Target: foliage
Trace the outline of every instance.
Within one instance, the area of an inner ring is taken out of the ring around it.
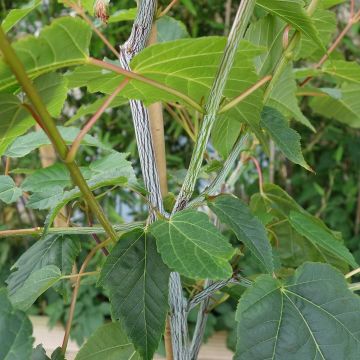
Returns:
[[[359,51],[348,41],[359,30],[360,10],[352,11],[338,36],[336,15],[344,9],[343,1],[255,1],[249,0],[251,14],[240,13],[240,19],[252,18],[236,52],[229,45],[237,30],[235,14],[238,5],[228,1],[224,16],[224,1],[182,1],[164,15],[167,2],[158,2],[156,42],[133,57],[126,73],[115,56],[138,13],[127,0],[111,3],[108,25],[94,18],[93,1],[59,1],[47,6],[36,0],[25,3],[14,1],[10,12],[2,11],[2,28],[11,40],[12,54],[4,34],[0,36],[1,57],[0,62],[0,152],[5,170],[0,176],[0,286],[0,358],[9,356],[48,360],[43,348],[33,343],[31,323],[26,313],[45,311],[53,324],[59,320],[68,324],[67,334],[84,344],[76,358],[151,359],[167,339],[165,328],[167,316],[173,328],[173,346],[186,320],[195,342],[204,340],[217,329],[229,330],[228,344],[235,353],[235,359],[356,359],[359,352],[358,319],[360,313],[357,283],[346,281],[359,267],[360,254],[359,115],[360,78]],[[159,155],[159,139],[153,135],[153,145],[146,140],[149,125],[142,117],[146,106],[160,101],[164,106],[166,154]],[[161,203],[150,203],[159,196],[160,182],[148,169],[163,156],[167,164],[169,193],[162,187],[166,212]],[[191,201],[173,209],[186,174],[196,191],[186,195]],[[201,306],[191,310],[191,303],[202,296],[209,301],[203,315]],[[199,174],[186,170],[191,159],[204,166]],[[55,148],[58,158],[47,165],[43,154],[50,154],[49,144]],[[63,359],[67,341],[51,355],[51,359]],[[219,108],[208,110],[208,99],[220,98]],[[99,30],[105,34],[114,51],[96,37]],[[207,329],[199,333],[199,323],[207,313]],[[212,111],[216,114],[211,123],[202,120]],[[186,349],[180,349],[174,358],[185,358]],[[212,294],[204,284],[220,286]],[[220,80],[226,80],[223,92],[216,85]],[[236,24],[227,40],[231,18]],[[224,71],[235,58],[227,79]],[[69,7],[82,16],[69,16]],[[330,47],[337,35],[339,48]],[[121,224],[132,230],[116,231]],[[83,126],[89,118],[93,124],[87,129]],[[247,135],[247,146],[238,147]],[[22,31],[37,35],[18,36]],[[41,28],[33,28],[40,18]],[[179,284],[173,281],[179,273]]]

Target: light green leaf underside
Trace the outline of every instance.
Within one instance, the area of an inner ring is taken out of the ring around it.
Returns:
[[[95,190],[103,187],[116,185],[121,186],[136,185],[136,179],[135,174],[130,162],[126,159],[129,154],[114,152],[96,161],[89,165],[90,175],[87,181],[88,185],[91,190]],[[81,197],[82,194],[77,187],[71,190],[63,192],[61,188],[58,192],[56,188],[50,195],[54,198],[47,204],[47,208],[51,208],[49,213],[45,221],[43,235],[46,234],[47,230],[52,224],[56,216],[63,207],[70,202]],[[44,195],[46,198],[46,191]]]
[[[171,268],[186,276],[196,279],[222,279],[229,278],[232,274],[232,270],[229,261],[234,253],[233,249],[226,238],[222,235],[216,227],[210,223],[206,214],[192,210],[186,210],[173,215],[169,221],[161,220],[155,222],[150,228],[150,232],[155,236],[158,249],[165,263]]]
[[[98,329],[95,332],[86,342],[82,347],[77,355],[74,360],[140,360],[140,357],[135,350],[132,343],[129,340],[120,323],[114,322],[102,326]]]
[[[48,265],[31,273],[30,275],[23,284],[21,288],[10,296],[10,299],[14,307],[19,309],[25,311],[30,308],[39,296],[56,283],[61,279],[61,272],[59,268],[53,265]]]
[[[32,345],[34,340],[32,336],[32,325],[30,321],[24,313],[13,308],[8,298],[6,290],[6,289],[0,289],[0,332],[1,336],[0,359],[11,359],[18,360],[31,358],[32,350]]]
[[[160,339],[165,329],[165,321],[168,308],[168,285],[170,272],[157,252],[155,240],[141,229],[136,229],[122,236],[107,258],[100,275],[99,283],[105,286],[110,291],[110,300],[114,317],[121,320],[127,334],[132,341],[136,349],[145,360],[151,360],[158,347]]]
[[[322,44],[316,27],[314,23],[311,18],[307,14],[304,8],[304,2],[301,0],[292,0],[288,1],[282,0],[257,0],[256,2],[258,6],[271,13],[279,17],[309,38],[316,44],[322,48]]]
[[[80,251],[80,241],[75,237],[56,235],[46,236],[44,239],[38,241],[27,250],[18,260],[11,269],[14,270],[6,281],[8,285],[9,294],[11,298],[16,297],[18,293],[23,293],[23,289],[31,275],[41,269],[48,266],[54,266],[60,269],[63,275],[70,274],[76,257]]]
[[[301,149],[301,145],[300,143],[301,137],[295,130],[291,129],[288,122],[283,116],[280,112],[275,109],[269,107],[265,107],[262,113],[261,125],[269,134],[281,151],[287,158],[293,162],[302,166],[307,170],[311,170],[311,169],[304,159]]]
[[[15,182],[13,180],[10,176],[0,175],[0,201],[2,201],[8,204],[12,203],[18,200],[22,194],[22,190],[16,186]]]
[[[0,128],[0,155],[2,155],[10,144],[18,137],[22,135],[31,127],[35,124],[35,121],[16,96],[9,94],[0,94],[0,115],[1,119]],[[67,94],[67,80],[59,74],[54,73],[50,73],[37,78],[34,82],[34,84],[47,107],[50,114],[55,117],[59,115],[65,101]],[[30,104],[26,96],[23,101],[24,104]]]
[[[289,219],[291,224],[298,233],[304,236],[316,247],[325,250],[330,253],[342,260],[353,267],[353,268],[357,268],[358,266],[353,256],[347,248],[328,231],[318,221],[315,217],[307,214],[291,211]],[[326,254],[325,257],[326,260]]]
[[[360,128],[360,85],[354,84],[343,84],[340,90],[341,90],[342,95],[340,99],[335,99],[331,97],[317,97],[311,100],[310,104],[315,113],[319,114],[331,119],[334,119],[349,126],[356,128]]]
[[[236,235],[239,241],[242,241],[250,250],[257,260],[268,273],[272,274],[274,270],[272,252],[269,240],[268,240],[265,228],[259,220],[251,212],[247,205],[237,198],[230,195],[217,196],[215,200],[208,201],[208,206],[217,216],[221,222],[229,226]]]
[[[182,22],[171,17],[167,16],[163,16],[158,20],[156,21],[157,31],[157,42],[159,43],[176,40],[189,37],[186,27]]]
[[[27,3],[27,4],[20,8],[10,10],[9,12],[3,21],[1,25],[5,33],[6,33],[10,30],[19,22],[31,12],[39,6],[42,2],[41,0],[32,0]]]
[[[236,318],[238,322],[238,337],[237,350],[234,360],[302,360],[306,359],[327,360],[337,360],[342,359],[357,360],[360,350],[360,299],[350,291],[342,274],[327,264],[307,263],[296,270],[295,274],[285,285],[268,275],[258,277],[253,287],[248,289],[240,300],[237,311]]]
[[[150,46],[134,58],[131,64],[133,71],[171,87],[187,95],[200,104],[204,103],[209,94],[227,39],[220,37],[207,37],[205,38],[176,40]],[[224,92],[225,101],[233,98],[252,86],[258,79],[253,64],[253,58],[264,51],[246,41],[241,41],[237,56]],[[113,92],[123,77],[109,72],[103,71],[93,66],[85,66],[75,70],[69,77],[69,87],[87,86],[90,92],[98,91],[109,94]],[[142,100],[149,104],[158,101],[172,102],[183,101],[166,91],[160,90],[133,79],[122,92],[123,96]],[[236,121],[257,125],[260,121],[261,101],[261,91],[256,91],[239,104],[236,108],[231,110]]]
[[[50,145],[51,142],[43,130],[38,131],[31,132],[23,136],[19,137],[9,146],[5,152],[6,156],[19,158],[25,156],[41,146],[46,145]],[[62,137],[67,145],[71,145],[80,131],[77,127],[67,127],[57,126],[58,129]],[[111,151],[110,147],[103,144],[97,139],[89,135],[85,135],[84,139],[83,139],[81,144],[84,146],[90,146],[97,147],[107,152]]]
[[[31,35],[12,44],[21,61],[24,65],[29,77],[34,78],[42,74],[53,71],[60,68],[83,64],[87,61],[88,55],[88,49],[91,37],[91,29],[87,24],[78,18],[72,17],[65,17],[53,20],[51,25],[44,28],[37,39]],[[9,91],[17,87],[17,81],[10,69],[2,59],[0,62],[0,92]]]
[[[296,85],[294,77],[292,70],[292,66],[289,64],[275,85],[272,91],[269,99],[266,104],[267,105],[276,109],[281,112],[284,116],[293,118],[297,121],[303,124],[311,129],[311,130],[316,131],[308,119],[304,116],[299,107],[297,98],[296,97]]]

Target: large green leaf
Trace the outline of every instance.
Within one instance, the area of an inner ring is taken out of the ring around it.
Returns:
[[[140,360],[139,356],[135,350],[133,344],[130,342],[126,333],[119,322],[104,325],[95,331],[95,332],[86,342],[82,347],[77,355],[74,360]]]
[[[298,233],[306,237],[323,255],[327,262],[326,254],[323,254],[323,249],[344,261],[350,265],[354,268],[357,268],[358,266],[353,256],[347,248],[335,238],[333,234],[325,229],[322,225],[322,223],[319,223],[318,219],[310,215],[298,212],[291,211],[289,219],[291,224]]]
[[[32,337],[32,325],[30,321],[24,313],[13,308],[9,300],[5,289],[0,289],[0,335],[1,333],[0,359],[18,360],[25,359],[30,359],[32,352],[32,345],[34,340]]]
[[[0,107],[1,105],[0,115],[2,120],[0,126],[0,156],[4,153],[7,147],[18,137],[26,132],[29,128],[36,123],[28,111],[23,107],[23,103],[30,104],[26,96],[22,102],[16,96],[8,94],[0,94]],[[63,106],[67,95],[67,79],[56,73],[50,73],[37,78],[34,83],[50,114],[55,117],[59,115]]]
[[[31,12],[39,6],[42,2],[41,0],[31,0],[25,5],[18,9],[13,9],[9,11],[9,12],[3,21],[1,25],[4,31],[7,32],[12,28],[20,21],[25,17]]]
[[[32,151],[44,145],[50,145],[51,143],[48,137],[44,131],[40,130],[41,131],[35,131],[19,137],[9,146],[5,152],[5,155],[11,157],[23,157],[28,154]],[[80,131],[77,127],[67,127],[57,126],[58,129],[62,137],[67,145],[71,145]],[[99,140],[94,137],[86,134],[81,143],[82,145],[86,146],[90,146],[97,147],[108,152],[112,150],[110,147],[101,143]]]
[[[212,84],[225,47],[226,39],[221,37],[208,37],[195,39],[184,39],[157,44],[145,49],[132,60],[131,66],[133,71],[167,85],[189,96],[199,103],[203,103],[209,95]],[[253,58],[264,50],[242,40],[224,92],[225,101],[230,100],[252,86],[258,80],[253,63]],[[69,77],[69,87],[87,86],[91,92],[112,93],[123,77],[109,72],[105,72],[95,66],[85,66],[75,70]],[[149,104],[158,101],[184,102],[165,90],[160,90],[133,79],[122,92],[123,96],[142,100]],[[261,108],[261,91],[256,91],[239,104],[233,111],[238,122],[243,122],[251,124],[258,124]]]
[[[30,360],[50,360],[50,358],[46,355],[46,351],[45,350],[41,344],[40,344],[34,349],[33,350]]]
[[[290,128],[288,122],[281,113],[277,110],[269,107],[265,107],[262,113],[261,125],[269,134],[281,151],[287,158],[293,162],[302,166],[308,170],[312,170],[306,162],[302,154],[300,141],[301,139],[300,135],[294,130]]]
[[[16,186],[15,182],[13,180],[10,176],[0,175],[0,201],[2,201],[8,204],[12,203],[18,200],[19,198],[22,194],[22,190]]]
[[[87,61],[88,55],[88,49],[91,37],[91,29],[86,23],[78,18],[72,17],[64,17],[54,20],[51,24],[43,29],[38,37],[30,36],[13,43],[14,48],[21,61],[24,65],[29,77],[34,78],[42,74],[66,67],[83,64]],[[17,80],[4,60],[0,60],[0,92],[8,91],[14,89],[17,85]]]
[[[221,222],[227,224],[234,232],[239,240],[245,244],[267,272],[272,273],[274,270],[272,252],[269,240],[268,240],[265,229],[261,222],[253,215],[247,205],[234,196],[228,195],[221,195],[212,200],[208,201],[209,208],[217,215]]]
[[[36,300],[39,296],[52,286],[56,284],[61,278],[61,272],[59,268],[53,265],[48,265],[37,270],[32,272],[28,278],[26,279],[21,288],[10,296],[10,299],[14,307],[24,311],[28,310],[31,306]]]
[[[307,359],[330,360],[337,360],[342,359],[357,360],[360,352],[360,299],[349,290],[342,274],[327,264],[307,263],[298,269],[292,278],[284,284],[268,275],[259,276],[253,286],[247,290],[241,298],[238,307],[236,317],[238,323],[238,335],[237,350],[234,360],[303,360]]]
[[[136,229],[124,235],[115,246],[107,258],[100,275],[99,283],[109,289],[113,313],[116,319],[120,318],[125,327],[126,332],[143,359],[149,360],[153,359],[153,355],[157,348],[165,327],[165,322],[168,306],[168,294],[169,270],[164,264],[156,249],[155,240],[141,229]]]
[[[314,131],[314,128],[308,119],[304,116],[299,107],[298,102],[296,95],[296,84],[292,70],[292,66],[293,65],[289,64],[275,85],[271,92],[270,97],[266,104],[267,105],[276,109],[280,111],[284,116],[289,117],[293,117],[297,121],[305,125]]]
[[[304,2],[301,0],[291,0],[287,1],[281,0],[257,0],[256,2],[258,6],[271,13],[283,19],[286,23],[291,24],[294,28],[298,30],[308,37],[315,43],[322,47],[322,44],[316,27],[310,16],[309,17],[304,8]]]
[[[233,249],[226,238],[222,235],[216,227],[210,223],[206,214],[192,210],[186,210],[175,214],[168,221],[164,220],[160,220],[151,225],[150,232],[155,236],[158,249],[165,263],[171,268],[186,276],[196,279],[225,279],[231,277],[232,271],[229,261],[234,253]]]
[[[337,78],[342,81],[358,84],[360,84],[360,67],[359,63],[354,61],[336,60],[331,60],[326,63],[322,68],[322,73],[328,74]]]
[[[25,252],[22,255],[12,267],[13,271],[7,280],[9,293],[11,297],[15,296],[19,291],[21,292],[29,277],[35,272],[49,265],[52,265],[60,269],[62,274],[70,274],[76,257],[80,251],[80,243],[77,237],[64,236],[60,235],[53,235],[45,237],[43,240],[38,241]]]
[[[335,119],[340,122],[352,127],[356,128],[360,128],[360,86],[357,84],[343,84],[341,88],[341,93],[342,95],[340,99],[335,99],[332,97],[316,97],[311,100],[310,104],[315,113],[322,115],[329,118]]]

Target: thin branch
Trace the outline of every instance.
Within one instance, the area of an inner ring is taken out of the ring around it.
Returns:
[[[64,0],[64,3],[68,6],[72,8],[78,15],[82,17],[85,22],[89,24],[92,29],[96,34],[117,58],[121,57],[120,56],[119,52],[114,48],[106,38],[97,28],[86,14],[82,8],[82,7],[68,0]]]
[[[56,227],[48,229],[47,233],[52,234],[59,234],[78,235],[82,234],[86,235],[96,234],[107,234],[103,227],[95,226],[97,227]],[[6,230],[0,231],[0,238],[14,237],[33,236],[41,236],[43,232],[43,228],[39,227],[34,228],[13,230]],[[117,233],[121,233],[128,232],[136,228],[144,227],[144,222],[134,222],[128,224],[114,225],[113,228]]]
[[[98,271],[93,271],[91,272],[87,272],[69,275],[65,275],[61,276],[61,279],[78,279],[79,277],[92,276],[96,276],[100,274],[100,272]]]
[[[220,109],[218,113],[219,114],[223,113],[234,107],[249,96],[250,95],[257,90],[266,83],[272,79],[272,75],[267,75],[242,93],[238,96],[233,99],[228,103],[222,107]]]
[[[263,186],[263,176],[262,171],[260,165],[258,161],[255,157],[252,156],[248,159],[251,159],[253,162],[256,168],[258,174],[259,182],[259,186],[260,194],[264,195]]]
[[[64,339],[62,345],[62,351],[65,355],[68,342],[69,338],[73,319],[74,315],[77,298],[80,286],[81,278],[87,267],[90,261],[99,249],[109,244],[113,239],[108,239],[92,249],[85,259],[76,278],[76,283],[75,283],[71,301],[69,315],[65,329]]]
[[[8,176],[10,171],[11,159],[10,157],[6,157],[5,165],[5,169],[4,174],[6,176]]]
[[[98,119],[99,119],[115,98],[124,88],[128,84],[130,80],[129,78],[125,78],[109,97],[106,98],[104,102],[82,129],[72,144],[67,156],[65,162],[72,162],[75,158],[77,152],[85,135],[89,132]]]
[[[179,0],[172,0],[166,8],[160,13],[159,18],[165,15],[177,4]]]
[[[131,79],[137,80],[150,85],[156,88],[166,91],[180,99],[184,100],[183,101],[194,109],[202,113],[204,112],[203,108],[195,101],[187,95],[182,93],[177,90],[167,86],[161,83],[143,76],[141,75],[110,63],[90,57],[88,60],[89,64],[106,69],[125,76]]]
[[[347,279],[351,278],[351,277],[360,273],[360,267],[356,269],[355,269],[352,271],[346,274],[345,277]]]

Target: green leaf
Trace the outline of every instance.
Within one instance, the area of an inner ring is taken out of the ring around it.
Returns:
[[[312,171],[308,164],[306,162],[302,154],[300,141],[301,139],[300,135],[294,130],[290,128],[288,122],[278,110],[269,107],[265,107],[262,113],[261,125],[269,134],[281,151],[287,158],[293,162],[302,166],[307,170]]]
[[[55,187],[44,189],[39,188],[37,192],[33,193],[29,198],[26,204],[26,208],[42,210],[48,209],[53,207],[61,201],[63,197],[64,192],[62,187],[58,186],[53,186]]]
[[[257,0],[256,2],[258,6],[272,14],[276,15],[283,19],[286,23],[291,24],[294,28],[298,30],[317,44],[322,48],[323,47],[316,27],[304,8],[304,2],[301,0],[292,0],[288,1],[280,0]]]
[[[5,152],[5,155],[11,157],[23,157],[41,146],[46,145],[50,145],[51,142],[43,130],[39,130],[27,134],[23,136],[19,137],[9,146]],[[67,127],[57,126],[58,129],[62,137],[67,145],[71,145],[80,131],[77,127]],[[85,135],[84,139],[83,139],[81,144],[85,146],[90,146],[97,147],[108,152],[112,150],[110,147],[103,144],[97,139],[89,135]]]
[[[307,214],[291,211],[289,219],[291,224],[297,232],[304,236],[322,253],[324,252],[321,250],[326,250],[326,252],[330,253],[349,264],[354,268],[357,268],[358,266],[353,256],[348,249],[335,238],[333,234],[325,229],[322,225],[317,218]],[[327,261],[326,254],[323,254],[325,261]]]
[[[46,191],[55,187],[59,187],[62,189],[72,184],[70,175],[65,165],[61,163],[57,163],[46,168],[39,169],[34,172],[30,175],[26,177],[21,186],[24,191],[37,192],[40,190],[42,191]]]
[[[21,61],[24,65],[28,76],[32,79],[42,74],[55,71],[56,69],[83,64],[87,61],[88,55],[88,49],[91,37],[91,29],[86,23],[78,18],[72,17],[64,17],[53,20],[50,26],[45,27],[41,32],[39,37],[30,36],[13,43],[14,48]],[[18,86],[17,80],[4,60],[0,60],[0,92],[8,91]]]
[[[0,200],[8,204],[15,202],[19,199],[22,194],[22,190],[16,186],[16,185],[12,178],[9,176],[0,175]]]
[[[255,62],[256,68],[260,76],[265,76],[273,73],[275,67],[282,54],[283,50],[282,39],[286,23],[277,17],[269,14],[255,22],[251,23],[246,33],[245,38],[257,46],[265,47],[268,50],[255,58]]]
[[[267,105],[276,109],[281,112],[284,116],[289,117],[293,117],[297,121],[303,124],[308,127],[315,132],[314,128],[308,119],[303,115],[299,107],[297,98],[296,97],[296,84],[292,70],[292,66],[289,64],[275,85],[266,104]]]
[[[6,33],[10,30],[19,22],[31,12],[39,6],[42,2],[41,0],[31,0],[25,5],[18,9],[13,9],[9,11],[9,12],[3,21],[1,25],[5,33]]]
[[[61,272],[59,268],[53,265],[49,265],[37,270],[32,272],[28,278],[27,278],[20,289],[11,295],[10,294],[10,299],[14,307],[24,311],[28,310],[38,297],[42,294],[61,279]]]
[[[41,344],[40,344],[34,349],[33,350],[30,360],[50,360],[50,358],[46,355],[46,351],[45,350]]]
[[[327,62],[322,68],[322,72],[335,77],[342,81],[358,84],[360,84],[360,65],[355,61],[336,60],[332,60]]]
[[[324,47],[327,46],[336,30],[336,16],[334,12],[317,8],[312,17],[313,21],[316,25],[321,41]],[[324,55],[324,51],[314,46],[313,41],[306,37],[301,38],[299,53],[296,55],[296,59],[313,59],[316,61]]]
[[[128,9],[122,9],[118,11],[111,15],[110,16],[108,20],[108,23],[115,23],[125,21],[133,21],[136,17],[137,12],[137,8],[130,8]]]
[[[125,159],[129,155],[116,152],[114,152],[90,164],[89,168],[91,172],[91,176],[87,182],[91,190],[95,190],[103,187],[116,185],[121,186],[137,186],[135,174],[130,162]],[[46,219],[44,226],[43,235],[45,234],[59,212],[63,207],[71,201],[80,198],[82,194],[77,187],[71,190],[63,192],[60,197],[56,197],[57,191],[54,189],[50,196],[55,198],[47,204],[51,209]],[[42,201],[44,200],[40,193],[35,193],[36,197],[35,199]]]
[[[236,235],[239,241],[242,241],[249,249],[266,271],[272,274],[274,272],[273,259],[271,247],[264,227],[257,217],[253,215],[247,205],[234,196],[228,195],[221,195],[212,200],[208,201],[209,208],[214,212],[221,222],[229,226]]]
[[[225,47],[226,39],[222,37],[207,37],[195,39],[182,39],[153,45],[144,50],[132,60],[131,67],[135,72],[162,83],[175,89],[187,95],[200,104],[204,102],[209,95],[212,84]],[[230,73],[224,93],[225,102],[232,99],[251,87],[258,78],[253,65],[253,58],[264,51],[246,41],[241,41],[234,65]],[[75,70],[69,77],[69,87],[76,87],[87,86],[90,92],[112,93],[122,79],[123,75],[115,75],[111,72],[105,72],[95,66],[85,66]],[[160,90],[133,79],[122,92],[123,96],[132,99],[140,99],[149,104],[159,101],[172,102],[179,101],[187,106],[182,100],[164,90]],[[260,120],[261,103],[262,95],[260,89],[249,96],[236,107],[230,111],[237,122],[243,122],[257,125]]]
[[[31,359],[32,345],[34,340],[32,337],[32,325],[30,321],[24,313],[13,308],[9,300],[5,289],[0,289],[0,332],[1,336],[0,359]]]
[[[158,347],[160,339],[165,329],[165,321],[168,308],[168,285],[170,272],[163,262],[156,249],[155,240],[141,229],[136,229],[122,236],[107,258],[100,275],[99,283],[109,289],[113,314],[116,319],[120,319],[125,328],[126,332],[143,359],[151,360]]]
[[[108,96],[107,97],[103,97],[97,100],[91,104],[81,105],[81,107],[77,110],[76,114],[69,119],[64,125],[68,126],[83,117],[94,114],[106,100]],[[121,96],[116,96],[115,98],[107,108],[108,109],[113,109],[119,107],[123,105],[128,104],[128,100],[126,99]]]
[[[0,127],[0,155],[2,155],[8,146],[19,136],[23,134],[36,123],[28,111],[23,107],[23,103],[29,104],[29,100],[25,97],[22,103],[16,96],[8,94],[0,94],[0,104],[1,108],[0,113],[2,120]],[[67,79],[59,74],[52,73],[41,76],[34,81],[34,84],[47,107],[50,114],[55,117],[59,115],[65,101],[67,94]]]
[[[47,266],[52,265],[60,269],[63,275],[70,274],[76,257],[80,251],[80,243],[77,237],[72,237],[64,235],[53,235],[45,237],[43,240],[38,241],[27,250],[18,260],[13,266],[12,270],[17,269],[12,272],[6,281],[8,285],[9,294],[12,298],[17,292],[21,290],[31,274]]]
[[[174,214],[169,221],[163,220],[159,220],[150,226],[150,232],[155,236],[158,249],[165,263],[171,268],[186,276],[195,279],[225,279],[231,277],[232,271],[229,261],[234,254],[234,250],[226,239],[215,226],[210,223],[206,214],[193,210],[187,210]]]
[[[341,88],[342,97],[339,99],[335,99],[331,97],[316,97],[311,100],[310,104],[315,113],[319,114],[328,118],[334,119],[351,127],[356,128],[360,128],[360,104],[359,100],[360,94],[360,86],[356,84],[343,84]]]
[[[182,22],[168,16],[164,16],[156,21],[157,29],[157,42],[160,43],[189,37],[186,27]]]
[[[353,360],[357,359],[360,352],[360,334],[359,330],[360,316],[360,299],[350,291],[342,274],[327,264],[307,263],[296,270],[295,274],[288,282],[284,284],[268,275],[263,275],[257,278],[254,285],[246,291],[239,301],[236,317],[238,324],[238,333],[237,350],[234,360],[262,360],[266,359],[287,360],[319,359],[326,360],[333,360],[344,359]]]
[[[139,356],[136,352],[133,346],[119,322],[115,322],[104,325],[98,329],[96,331],[84,344],[75,358],[75,360],[140,360]]]

